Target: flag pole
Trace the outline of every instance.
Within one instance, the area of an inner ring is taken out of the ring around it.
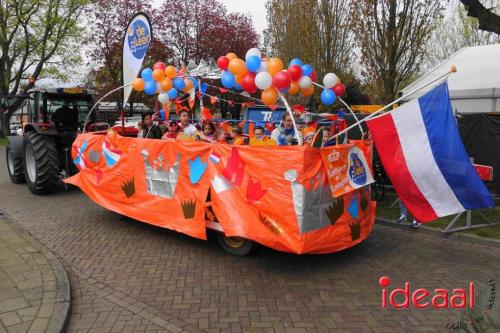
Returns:
[[[335,135],[329,138],[328,141],[333,139],[343,134],[351,129],[372,118],[386,110],[392,106],[396,104],[407,97],[412,95],[417,92],[434,83],[443,79],[444,78],[457,71],[456,65],[453,65],[449,71],[439,76],[435,79],[427,83],[422,86],[415,89],[395,100],[389,104],[380,109],[361,120],[341,131]]]

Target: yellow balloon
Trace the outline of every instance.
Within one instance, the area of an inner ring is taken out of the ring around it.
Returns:
[[[172,79],[176,76],[177,72],[176,68],[173,66],[167,66],[165,70],[165,73],[168,78]]]
[[[283,70],[283,63],[281,59],[277,58],[271,58],[268,63],[268,72],[273,76],[277,73]]]
[[[143,91],[145,86],[145,81],[141,78],[135,78],[133,82],[133,86],[134,90],[138,91],[139,92]]]
[[[271,86],[271,87],[262,91],[261,95],[261,99],[263,102],[265,104],[269,106],[270,105],[275,105],[277,101],[278,97],[278,94],[275,87],[273,86]]]
[[[171,79],[167,77],[166,76],[162,82],[161,80],[161,87],[163,91],[168,91],[172,89],[173,84]]]
[[[244,76],[247,72],[246,64],[245,63],[242,59],[236,58],[232,60],[231,60],[228,67],[229,71],[235,75],[240,76]]]

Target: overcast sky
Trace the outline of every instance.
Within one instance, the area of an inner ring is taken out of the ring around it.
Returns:
[[[266,13],[265,4],[266,0],[218,0],[225,5],[229,12],[238,12],[247,13],[251,15],[254,25],[258,33],[261,35],[263,31],[266,27]],[[159,7],[163,1],[161,0],[152,0],[155,6]]]

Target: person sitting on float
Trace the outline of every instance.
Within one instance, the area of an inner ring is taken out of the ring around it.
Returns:
[[[298,138],[295,132],[293,122],[291,116],[287,113],[285,113],[282,118],[281,124],[276,128],[275,128],[271,134],[271,138],[277,142],[281,146],[287,145],[291,145],[297,142]]]
[[[254,136],[250,141],[250,145],[270,145],[274,146],[277,144],[276,141],[267,136],[263,127],[261,126],[256,126],[254,129]]]
[[[142,124],[142,133],[141,137],[143,138],[160,139],[162,136],[162,131],[160,127],[154,123],[153,118],[151,114],[147,114],[149,115],[146,115]]]
[[[237,145],[241,145],[248,144],[245,142],[245,138],[243,135],[242,129],[238,126],[233,126],[231,130],[231,134],[232,144]]]
[[[170,120],[167,125],[167,130],[163,136],[162,139],[175,139],[180,131],[180,129],[178,123],[174,120]]]
[[[308,146],[312,146],[316,131],[314,126],[307,126],[302,129],[303,140],[303,144]]]
[[[189,111],[187,110],[181,110],[179,114],[180,121],[179,125],[181,133],[182,132],[189,136],[193,136],[197,131],[197,127],[190,123],[189,118]]]
[[[205,122],[203,126],[203,131],[201,132],[202,131],[197,132],[196,137],[197,140],[208,142],[212,143],[217,141],[215,124],[212,122]]]

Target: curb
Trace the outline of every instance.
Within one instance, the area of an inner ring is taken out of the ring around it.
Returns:
[[[34,238],[31,235],[31,234],[14,221],[16,220],[10,216],[4,211],[0,209],[0,216],[6,217],[6,222],[12,227],[36,249],[40,251],[45,257],[49,263],[56,277],[56,284],[59,296],[54,305],[54,311],[49,321],[46,331],[48,333],[61,333],[66,331],[70,316],[71,302],[71,292],[69,280],[67,274],[62,265],[54,254]]]
[[[479,237],[479,236],[462,233],[459,232],[447,234],[442,232],[441,229],[426,226],[423,225],[417,229],[419,232],[423,232],[429,235],[443,239],[449,239],[462,241],[474,244],[478,244],[487,246],[491,246],[500,247],[500,240],[496,239],[491,239]],[[411,228],[407,225],[402,225],[393,220],[382,218],[376,218],[375,221],[377,224],[394,228],[402,229],[406,229]]]

